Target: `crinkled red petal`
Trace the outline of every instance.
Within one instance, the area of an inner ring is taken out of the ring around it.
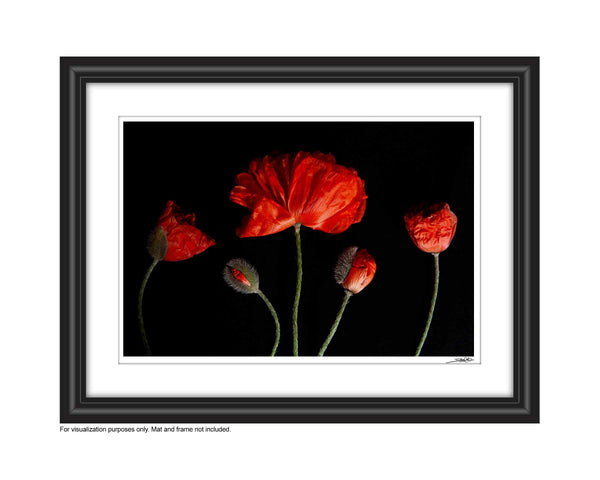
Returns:
[[[204,251],[211,246],[215,245],[216,241],[194,226],[195,222],[195,214],[183,214],[181,210],[174,202],[169,200],[160,218],[158,224],[166,231],[168,248],[164,260],[169,261],[178,261],[185,260]]]
[[[366,197],[363,180],[359,178],[355,170],[337,165],[332,154],[299,152],[291,162],[289,155],[281,155],[277,157],[268,157],[251,162],[249,172],[238,175],[230,196],[231,200],[251,210],[251,214],[245,218],[242,225],[237,231],[239,236],[258,236],[276,233],[297,223],[329,233],[340,233],[362,219],[366,206]]]
[[[376,271],[376,263],[373,257],[368,253],[366,249],[358,250],[353,260],[352,266],[346,278],[342,284],[344,288],[356,294],[362,290],[372,281]]]
[[[405,216],[405,224],[408,232],[412,240],[417,247],[423,251],[429,253],[440,253],[446,250],[450,245],[455,234],[457,225],[457,217],[450,209],[448,203],[440,203],[427,206],[420,206],[413,209]]]

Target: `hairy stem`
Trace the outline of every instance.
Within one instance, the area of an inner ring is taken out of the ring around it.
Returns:
[[[431,301],[430,308],[424,332],[422,336],[419,344],[416,351],[415,356],[419,356],[422,348],[427,336],[433,316],[434,311],[438,292],[439,282],[439,253],[434,253],[433,255],[434,259],[435,275],[433,295]]]
[[[333,325],[318,354],[318,356],[323,356],[338,327],[345,309],[352,294],[349,290],[346,290],[344,298]]]
[[[151,355],[151,350],[147,338],[144,324],[143,315],[143,308],[142,310],[144,292],[150,275],[157,264],[159,260],[155,259],[148,269],[142,282],[139,294],[138,303],[138,315],[140,330],[145,350],[147,355]]]
[[[275,324],[275,339],[273,348],[270,356],[275,356],[279,344],[280,336],[280,326],[277,314],[272,304],[271,303],[261,290],[258,290],[258,294],[263,300],[267,306],[274,320]]]
[[[297,262],[297,275],[295,299],[294,300],[292,316],[293,340],[293,355],[297,357],[299,353],[298,342],[298,311],[301,291],[302,279],[302,253],[301,249],[300,224],[296,224],[294,227],[296,240]]]

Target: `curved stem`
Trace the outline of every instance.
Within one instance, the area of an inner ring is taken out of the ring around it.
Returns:
[[[293,355],[298,357],[298,309],[299,305],[302,281],[302,253],[301,249],[300,224],[296,224],[294,227],[296,240],[297,262],[297,275],[296,290],[293,308],[292,326],[293,330]]]
[[[434,258],[435,274],[434,288],[429,313],[424,332],[422,336],[419,344],[416,351],[415,356],[419,356],[422,348],[427,336],[430,326],[432,319],[437,297],[439,284],[439,253],[433,253]]]
[[[151,265],[146,273],[141,286],[138,301],[138,315],[140,330],[145,350],[147,355],[151,355],[150,347],[147,338],[143,318],[142,303],[143,305],[143,297],[146,285],[151,273],[157,264],[159,260],[155,259]]]
[[[267,306],[270,311],[275,322],[275,340],[273,348],[270,356],[275,356],[279,344],[280,336],[280,326],[277,314],[272,304],[271,303],[261,290],[258,290],[258,294],[263,300]]]
[[[323,356],[338,327],[345,309],[352,294],[349,290],[346,289],[344,299],[331,329],[318,354],[318,356]]]

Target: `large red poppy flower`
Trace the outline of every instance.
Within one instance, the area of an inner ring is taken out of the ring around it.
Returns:
[[[412,208],[405,217],[405,222],[406,228],[411,238],[416,246],[423,251],[429,253],[439,253],[445,251],[449,246],[455,234],[457,225],[457,217],[450,209],[449,205],[444,202],[427,205],[422,204]]]
[[[333,234],[341,233],[362,219],[366,205],[366,196],[363,181],[354,169],[336,164],[332,154],[298,152],[293,158],[288,154],[269,156],[252,161],[248,173],[240,173],[236,178],[236,185],[231,191],[230,200],[249,209],[252,213],[244,218],[241,226],[235,231],[239,237],[251,237],[268,235],[276,233],[298,224]]]
[[[180,208],[172,201],[168,201],[166,207],[159,220],[158,225],[165,232],[167,241],[167,250],[163,260],[170,261],[179,261],[187,259],[199,254],[216,243],[212,238],[195,227],[195,214],[183,214]]]

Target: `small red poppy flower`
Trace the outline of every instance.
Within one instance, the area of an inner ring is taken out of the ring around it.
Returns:
[[[450,209],[449,205],[445,202],[435,203],[436,204],[426,205],[422,204],[411,208],[404,218],[407,231],[415,245],[424,252],[436,254],[445,251],[449,246],[455,234],[457,225],[457,217]]]
[[[353,294],[360,293],[372,280],[376,271],[376,263],[373,257],[368,253],[366,249],[359,249],[355,246],[347,248],[343,251],[339,258],[334,271],[336,282],[342,285],[342,287]]]
[[[252,213],[243,219],[242,224],[236,231],[238,237],[255,237],[277,233],[297,224],[328,233],[335,234],[345,231],[354,223],[360,222],[365,210],[367,197],[365,193],[364,182],[354,169],[336,164],[332,154],[298,152],[293,158],[288,154],[269,156],[252,161],[248,173],[240,173],[236,178],[236,185],[231,191],[230,200],[249,209]]]
[[[158,224],[151,237],[149,244],[149,250],[151,254],[156,260],[177,261],[185,260],[201,253],[208,248],[216,243],[212,238],[195,227],[195,214],[183,214],[180,208],[172,201],[168,201],[166,207],[159,220]]]

